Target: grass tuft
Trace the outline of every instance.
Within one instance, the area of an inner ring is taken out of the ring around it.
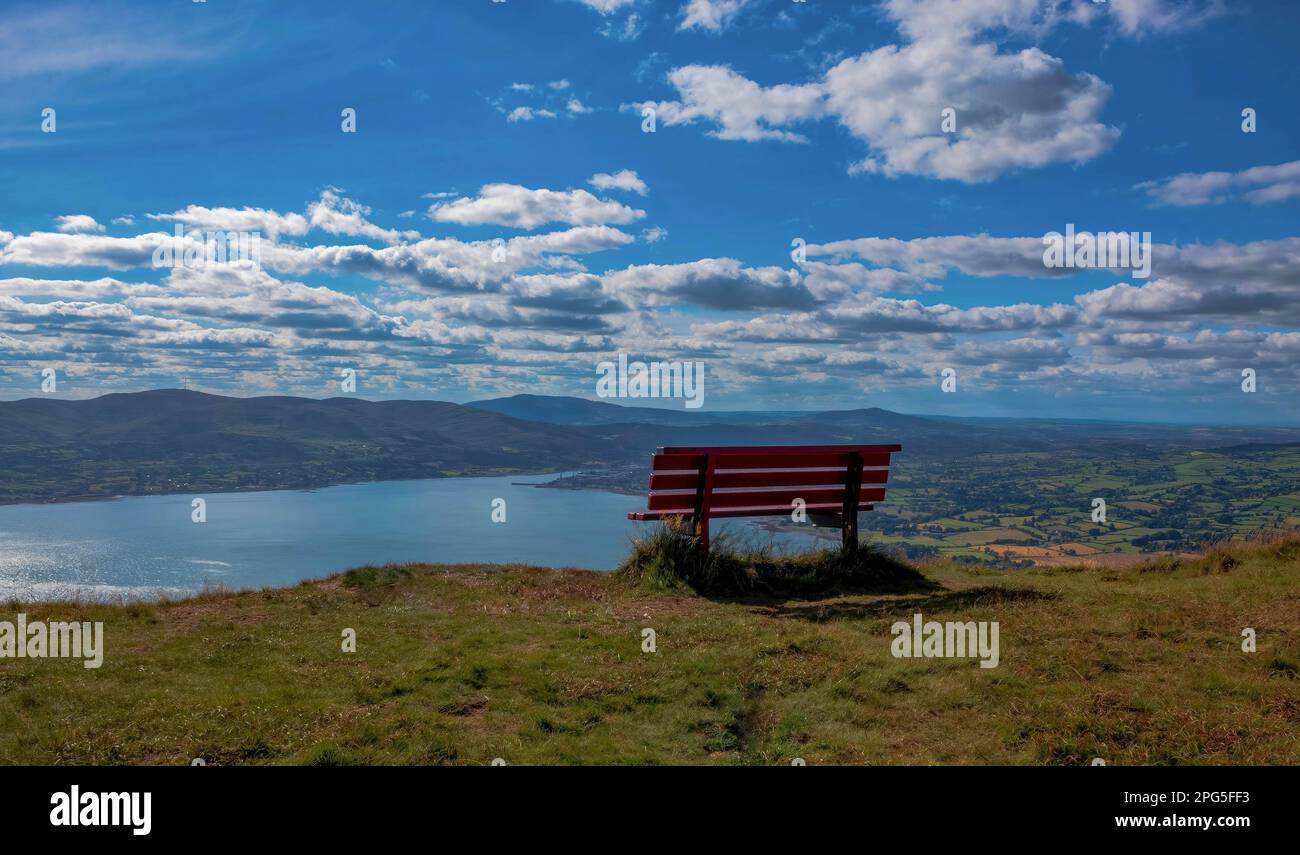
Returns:
[[[769,548],[740,547],[726,533],[716,536],[705,553],[684,522],[669,519],[633,542],[632,551],[616,571],[619,578],[654,591],[688,589],[703,595],[724,596],[763,594],[782,596],[802,596],[839,590],[904,592],[932,587],[925,577],[913,568],[865,544],[853,553],[838,549],[824,549],[794,554],[778,554]]]
[[[394,587],[407,580],[411,575],[410,569],[403,565],[394,565],[374,566],[368,565],[348,570],[342,574],[342,581],[345,586],[362,590],[371,590]]]

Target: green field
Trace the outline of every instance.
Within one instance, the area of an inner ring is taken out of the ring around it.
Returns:
[[[208,595],[173,603],[134,606],[9,604],[0,619],[103,621],[106,640],[104,665],[95,671],[69,659],[0,660],[0,761],[11,763],[275,764],[541,764],[768,764],[895,763],[1116,764],[1300,764],[1300,538],[1265,544],[1236,545],[1193,560],[1162,559],[1128,568],[997,570],[940,562],[923,567],[932,587],[907,593],[858,590],[803,597],[705,598],[686,591],[652,593],[610,574],[480,565],[371,568],[287,589]],[[899,659],[891,656],[891,624],[919,612],[928,620],[995,621],[1000,625],[1000,664],[984,670],[972,659]],[[356,631],[356,652],[343,652],[341,637],[348,627]],[[1244,628],[1257,633],[1258,651],[1242,652]],[[656,652],[642,650],[643,629],[655,630]]]
[[[995,562],[1001,560],[989,552],[990,545],[1001,543],[1044,547],[1054,551],[1062,544],[1076,543],[1108,553],[1191,552],[1211,543],[1263,530],[1292,528],[1300,524],[1300,450],[1287,448],[1206,451],[1176,450],[1146,454],[1129,453],[1099,458],[1094,452],[1072,454],[1067,448],[1056,454],[978,455],[960,459],[928,460],[901,456],[891,477],[888,499],[862,518],[861,527],[875,542],[894,545],[915,559],[943,557]],[[1106,522],[1093,521],[1093,499],[1106,501]]]

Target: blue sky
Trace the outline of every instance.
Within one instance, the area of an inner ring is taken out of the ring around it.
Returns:
[[[1299,424],[1298,202],[1296,4],[1077,0],[808,0],[535,0],[368,3],[170,2],[5,4],[0,16],[0,397],[38,395],[44,368],[54,367],[66,398],[178,385],[228,394],[337,394],[340,369],[354,368],[361,397],[463,400],[522,392],[595,396],[595,365],[616,355],[706,363],[707,409],[805,409],[879,406],[908,412]],[[1147,279],[1122,268],[1064,271],[1043,266],[1042,236],[1066,229],[1152,233],[1154,263]],[[155,267],[153,252],[176,228],[259,232],[260,264]],[[356,110],[356,133],[341,130],[343,108]],[[1242,132],[1244,108],[1256,110],[1256,132]],[[1242,370],[1254,370],[1257,392],[1242,392]],[[939,381],[950,367],[958,387],[945,394]],[[55,110],[55,132],[42,130],[43,109]],[[645,109],[655,111],[655,132],[642,132]],[[802,262],[790,257],[795,239],[808,247]]]

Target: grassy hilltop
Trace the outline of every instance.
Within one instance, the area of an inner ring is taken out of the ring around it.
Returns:
[[[685,589],[655,591],[616,575],[510,566],[416,565],[368,568],[287,589],[208,594],[175,603],[124,606],[8,604],[0,619],[103,620],[107,649],[102,669],[86,670],[78,660],[0,660],[0,762],[48,764],[123,763],[352,763],[486,764],[498,756],[510,763],[726,764],[931,763],[1086,764],[1099,756],[1109,764],[1300,764],[1300,537],[1218,547],[1195,559],[1159,559],[1127,568],[1051,568],[1003,572],[945,564],[923,566],[926,582],[906,590],[706,598]],[[927,620],[999,621],[1002,664],[982,670],[973,659],[892,659],[890,625],[920,611]],[[1258,634],[1258,653],[1241,652],[1241,631],[1250,626]],[[343,629],[356,629],[357,652],[340,652]],[[641,631],[655,629],[658,652],[643,654]]]

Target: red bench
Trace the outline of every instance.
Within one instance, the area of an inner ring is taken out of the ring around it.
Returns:
[[[644,521],[688,517],[703,549],[708,549],[710,518],[787,515],[796,510],[796,500],[802,500],[810,519],[839,521],[844,549],[855,550],[858,542],[857,513],[884,499],[891,454],[901,451],[901,445],[882,445],[677,447],[658,448],[652,458],[647,510],[628,513],[629,519]]]

